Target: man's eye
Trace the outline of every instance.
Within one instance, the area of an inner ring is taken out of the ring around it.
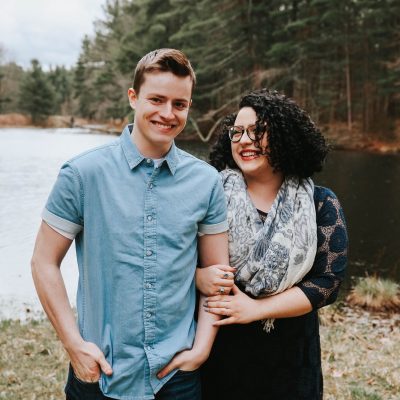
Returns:
[[[175,103],[175,107],[179,109],[185,109],[187,107],[186,103],[185,103],[177,102],[179,103]]]
[[[160,103],[161,101],[161,99],[157,98],[150,98],[151,101],[155,103]]]

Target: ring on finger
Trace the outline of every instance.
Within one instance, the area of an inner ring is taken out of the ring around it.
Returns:
[[[222,294],[226,293],[225,292],[225,288],[224,287],[220,287],[219,289],[219,293]]]
[[[222,278],[224,279],[228,279],[229,278],[229,274],[228,273],[224,273]]]

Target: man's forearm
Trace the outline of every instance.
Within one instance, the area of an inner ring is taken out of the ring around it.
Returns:
[[[44,222],[42,222],[37,237],[31,263],[33,280],[40,300],[44,309],[64,346],[67,350],[82,341],[69,301],[60,269],[60,265],[72,242],[55,231]]]
[[[218,331],[218,327],[212,325],[221,318],[220,317],[210,313],[207,313],[202,305],[206,296],[200,295],[199,304],[198,317],[198,321],[195,339],[193,346],[195,353],[200,355],[200,358],[203,358],[203,362],[207,359],[211,351],[211,349]]]
[[[56,265],[42,263],[34,258],[32,261],[32,275],[39,298],[46,313],[63,345],[67,351],[82,342],[82,338],[77,327],[75,317],[71,307],[69,301],[62,276],[59,267]]]
[[[226,265],[229,263],[228,248],[228,239],[227,232],[213,235],[205,235],[199,239],[199,248],[200,262],[202,267],[207,267],[211,265],[218,264]],[[220,319],[220,316],[210,314],[205,311],[203,306],[205,298],[204,294],[200,294],[197,329],[193,348],[196,352],[201,350],[201,354],[205,356],[204,361],[208,358],[214,341],[218,331],[218,327],[214,326],[214,323]]]

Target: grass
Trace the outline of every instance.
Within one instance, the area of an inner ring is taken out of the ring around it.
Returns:
[[[400,311],[400,286],[396,282],[386,279],[375,277],[368,277],[364,278],[360,278],[352,289],[347,299],[350,305],[359,306],[371,311]]]
[[[340,304],[336,306],[329,306],[321,310],[321,335],[322,357],[324,374],[325,400],[351,399],[358,400],[398,400],[400,384],[400,366],[398,356],[400,352],[400,314],[395,314],[371,312],[358,308],[345,307]]]
[[[15,321],[1,321],[0,326],[0,399],[15,400],[57,400],[65,398],[63,387],[66,376],[67,358],[49,323],[45,321],[32,321],[26,324]]]
[[[400,353],[400,315],[374,313],[359,309],[350,308],[340,305],[325,307],[321,312],[321,334],[322,356],[324,374],[325,400],[399,400],[400,376],[400,365],[397,358]],[[67,372],[67,357],[47,320],[31,321],[25,324],[15,321],[4,321],[0,323],[0,399],[15,400],[52,400],[64,398],[63,390]]]

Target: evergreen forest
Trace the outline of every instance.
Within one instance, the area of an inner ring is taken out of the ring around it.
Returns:
[[[72,69],[57,65],[45,72],[38,60],[32,60],[31,67],[25,70],[13,63],[0,62],[0,113],[21,112],[31,115],[34,122],[39,122],[50,115],[56,114],[77,116],[98,121],[132,119],[126,93],[131,84],[134,66],[144,54],[156,48],[171,47],[183,50],[190,59],[196,71],[198,83],[195,90],[188,133],[197,131],[204,139],[208,139],[223,116],[235,109],[242,94],[254,88],[267,87],[279,90],[292,97],[311,114],[316,122],[327,127],[340,127],[350,133],[354,131],[391,139],[399,128],[400,112],[400,0],[189,0],[107,0],[104,5],[103,18],[94,22],[96,31],[93,37],[84,37],[79,58]]]

